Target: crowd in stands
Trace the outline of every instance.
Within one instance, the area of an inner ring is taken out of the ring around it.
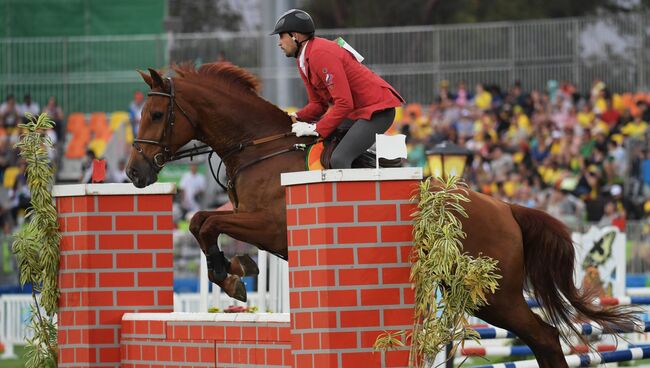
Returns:
[[[496,85],[476,85],[472,90],[462,81],[453,87],[445,80],[438,85],[435,99],[430,105],[408,104],[396,118],[394,130],[406,134],[409,147],[409,165],[423,167],[427,173],[426,152],[442,141],[451,141],[470,150],[471,154],[465,177],[472,188],[511,203],[543,209],[575,228],[586,222],[616,225],[623,228],[628,220],[638,220],[650,214],[650,152],[649,148],[650,94],[638,93],[611,93],[603,81],[596,80],[590,91],[582,92],[569,82],[549,81],[547,91],[524,91],[518,82],[506,90]],[[5,233],[20,222],[19,214],[28,204],[29,194],[26,188],[25,165],[13,147],[20,133],[17,126],[27,112],[36,115],[45,111],[58,125],[48,134],[56,145],[50,156],[57,166],[62,156],[74,155],[84,163],[78,182],[89,182],[93,160],[103,152],[101,142],[119,119],[128,120],[130,133],[137,132],[140,114],[145,101],[144,93],[136,91],[126,113],[111,115],[109,122],[105,113],[90,114],[89,124],[84,114],[66,116],[52,95],[43,108],[27,94],[20,105],[12,94],[0,105],[0,219]],[[205,194],[205,179],[193,165],[181,182],[181,192],[177,204],[183,213],[197,211],[197,197]],[[115,168],[107,168],[106,182],[128,182],[124,171],[126,161],[121,159]],[[82,126],[84,134],[79,134],[74,124]]]
[[[14,95],[9,94],[0,105],[0,234],[11,234],[16,226],[22,223],[23,215],[29,204],[31,198],[27,184],[25,160],[19,157],[18,152],[14,147],[23,131],[17,125],[27,121],[26,113],[37,117],[41,112],[45,112],[60,126],[64,119],[64,115],[54,96],[50,96],[43,108],[27,94],[23,98],[22,103],[18,103]],[[50,160],[57,160],[60,132],[57,128],[47,132],[55,148],[49,151]]]
[[[62,160],[79,161],[81,170],[76,170],[71,177],[63,179],[58,175],[57,182],[74,183],[90,183],[93,169],[93,160],[104,157],[106,147],[114,131],[124,123],[126,127],[125,148],[118,151],[120,155],[116,167],[106,166],[105,183],[120,183],[129,182],[125,169],[131,141],[139,126],[141,113],[145,102],[145,97],[142,91],[135,91],[133,98],[125,112],[94,112],[90,114],[75,112],[66,115],[57,103],[55,96],[51,96],[43,108],[27,94],[23,98],[23,103],[18,103],[14,95],[8,95],[0,105],[0,233],[11,234],[17,225],[22,223],[24,213],[29,204],[30,197],[25,172],[26,164],[14,147],[23,131],[18,127],[18,123],[27,121],[26,113],[37,117],[40,113],[47,113],[56,126],[47,133],[54,146],[49,155],[53,164],[57,169],[62,167]],[[205,177],[197,171],[196,165],[192,165],[180,180],[176,206],[180,215],[176,217],[181,220],[185,214],[199,210],[197,200],[205,190]]]
[[[409,161],[411,165],[426,167],[426,152],[442,141],[448,140],[468,149],[471,153],[465,177],[472,188],[508,202],[545,210],[575,229],[586,222],[597,222],[601,225],[613,225],[624,228],[627,221],[640,219],[650,214],[650,152],[649,148],[650,94],[638,93],[613,94],[603,81],[595,80],[590,91],[583,93],[569,82],[549,81],[547,91],[524,91],[519,82],[505,90],[500,86],[477,85],[470,91],[463,81],[453,88],[445,81],[440,82],[435,100],[428,106],[413,104],[407,105],[394,125],[394,129],[407,135],[409,144]]]
[[[461,81],[454,86],[443,80],[437,87],[435,100],[428,104],[411,103],[399,110],[392,131],[406,134],[409,149],[408,166],[422,166],[428,176],[426,153],[438,143],[449,140],[471,151],[464,178],[473,189],[508,202],[545,210],[575,230],[584,230],[587,223],[617,226],[623,230],[632,221],[650,218],[650,93],[612,93],[603,81],[595,81],[590,91],[579,91],[572,83],[549,81],[546,91],[525,91],[518,82],[506,89],[493,85],[478,85],[471,89]],[[116,167],[106,167],[106,182],[128,182],[125,171],[129,140],[138,129],[145,96],[137,90],[123,113],[64,113],[53,95],[42,107],[27,94],[19,104],[11,94],[0,104],[0,240],[5,239],[21,224],[30,200],[25,171],[26,165],[14,147],[21,133],[18,124],[27,112],[36,115],[45,111],[57,125],[47,133],[55,145],[49,156],[58,168],[63,160],[75,160],[82,165],[67,182],[89,183],[92,174],[93,160],[102,156],[113,131],[125,124],[126,143]],[[193,163],[181,177],[173,211],[175,221],[184,220],[203,207],[210,194],[209,179]],[[196,264],[198,250],[190,238],[183,238],[180,254],[186,253],[188,264]],[[242,251],[241,244],[226,244],[225,252]],[[196,269],[187,265],[185,271]]]

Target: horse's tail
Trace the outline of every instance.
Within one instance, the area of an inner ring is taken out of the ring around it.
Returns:
[[[636,309],[629,306],[602,307],[592,304],[598,290],[577,290],[574,281],[575,252],[570,233],[565,225],[550,215],[540,210],[530,209],[516,205],[511,205],[511,211],[522,232],[524,248],[524,260],[525,272],[532,287],[535,299],[540,303],[551,323],[557,326],[563,325],[568,326],[580,336],[573,323],[589,320],[596,322],[609,331],[616,328],[631,329],[638,319],[634,316]]]

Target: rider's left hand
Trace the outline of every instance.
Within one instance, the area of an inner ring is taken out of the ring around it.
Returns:
[[[316,132],[316,124],[312,124],[303,122],[298,122],[294,124],[292,124],[292,132],[296,134],[297,137],[308,136],[319,136],[318,132]]]

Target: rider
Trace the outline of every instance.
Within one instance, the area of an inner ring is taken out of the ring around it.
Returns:
[[[350,168],[353,160],[374,144],[376,134],[381,134],[388,130],[392,123],[395,115],[395,107],[400,106],[404,100],[393,87],[360,63],[353,53],[336,42],[314,36],[315,28],[312,18],[307,12],[297,9],[290,9],[279,18],[272,33],[279,35],[279,46],[287,56],[296,58],[298,69],[308,94],[308,104],[293,115],[292,131],[298,136],[317,136],[326,137],[339,127],[349,127],[349,131],[334,150],[331,157],[331,168]],[[318,121],[314,124],[305,122]]]

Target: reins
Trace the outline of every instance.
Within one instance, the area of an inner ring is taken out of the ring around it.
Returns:
[[[294,132],[288,132],[238,143],[226,149],[215,174],[211,160],[212,156],[215,152],[213,148],[206,144],[178,151],[174,154],[171,153],[171,137],[175,119],[174,106],[178,108],[192,126],[197,133],[199,130],[198,126],[178,103],[175,98],[175,91],[172,78],[167,77],[170,87],[170,93],[158,92],[149,92],[148,96],[162,96],[170,99],[167,114],[168,118],[162,136],[159,141],[144,139],[134,139],[133,146],[136,151],[141,154],[147,163],[158,173],[166,163],[175,161],[188,157],[192,159],[196,156],[209,154],[208,161],[211,173],[214,179],[223,190],[232,194],[234,208],[238,208],[238,198],[235,185],[238,175],[244,170],[258,163],[283,154],[307,149],[307,147],[317,143],[321,139],[316,139],[312,142],[294,144],[289,147],[254,159],[235,168],[232,179],[226,173],[227,181],[225,185],[219,180],[219,176],[223,162],[229,157],[242,152],[247,148],[295,136]],[[144,155],[140,144],[149,144],[161,146],[162,150],[151,159]]]

